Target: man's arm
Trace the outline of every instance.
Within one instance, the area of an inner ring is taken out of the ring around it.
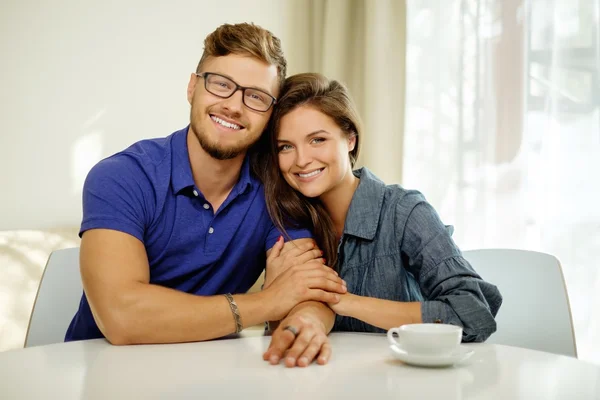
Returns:
[[[112,344],[170,343],[207,340],[235,333],[235,323],[227,299],[223,296],[196,296],[149,283],[150,277],[148,260],[143,243],[133,236],[117,231],[102,229],[92,229],[83,234],[80,253],[81,272],[84,289],[96,322],[100,330]],[[328,271],[326,267],[312,263],[299,265],[287,271],[267,290],[258,293],[233,296],[239,308],[244,327],[255,325],[268,320],[282,319],[297,303],[310,300],[336,302],[339,297],[332,292],[344,293],[340,278]]]

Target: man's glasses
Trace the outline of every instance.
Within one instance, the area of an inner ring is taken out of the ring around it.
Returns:
[[[239,85],[232,80],[224,76],[215,73],[207,72],[202,73],[197,73],[196,75],[204,79],[204,83],[205,89],[210,93],[221,98],[229,98],[238,90],[242,90],[242,97],[244,105],[253,110],[260,112],[267,112],[276,101],[276,98],[265,92],[259,89],[247,87],[243,87]]]

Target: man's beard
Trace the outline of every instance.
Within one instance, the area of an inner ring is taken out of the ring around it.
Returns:
[[[246,147],[240,146],[236,147],[222,148],[218,144],[209,142],[209,141],[204,132],[200,127],[193,126],[193,130],[197,139],[198,139],[200,146],[213,158],[220,160],[227,160],[235,158],[239,155],[246,150]]]
[[[227,160],[235,158],[244,152],[248,150],[249,146],[246,146],[244,142],[237,146],[233,146],[226,148],[222,147],[217,143],[211,143],[205,132],[202,128],[200,123],[194,121],[194,111],[192,106],[191,119],[191,123],[193,131],[201,147],[213,158],[219,160]]]

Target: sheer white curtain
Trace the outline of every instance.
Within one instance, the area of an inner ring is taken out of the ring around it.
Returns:
[[[600,99],[599,84],[600,64],[598,20],[599,1],[593,0],[407,0],[407,82],[403,185],[421,190],[440,212],[444,221],[456,225],[455,239],[462,248],[501,247],[523,248],[553,253],[562,263],[570,297],[580,358],[600,363],[600,188]]]

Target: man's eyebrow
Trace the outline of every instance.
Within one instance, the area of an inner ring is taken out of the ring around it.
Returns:
[[[270,92],[269,90],[256,86],[247,86],[239,85],[239,84],[236,79],[227,74],[218,72],[217,74],[221,75],[229,79],[238,85],[245,88],[253,89],[258,90],[262,92],[266,93],[274,97]]]
[[[260,87],[254,86],[249,86],[246,88],[257,90],[265,93],[273,97],[276,97],[268,90]]]

